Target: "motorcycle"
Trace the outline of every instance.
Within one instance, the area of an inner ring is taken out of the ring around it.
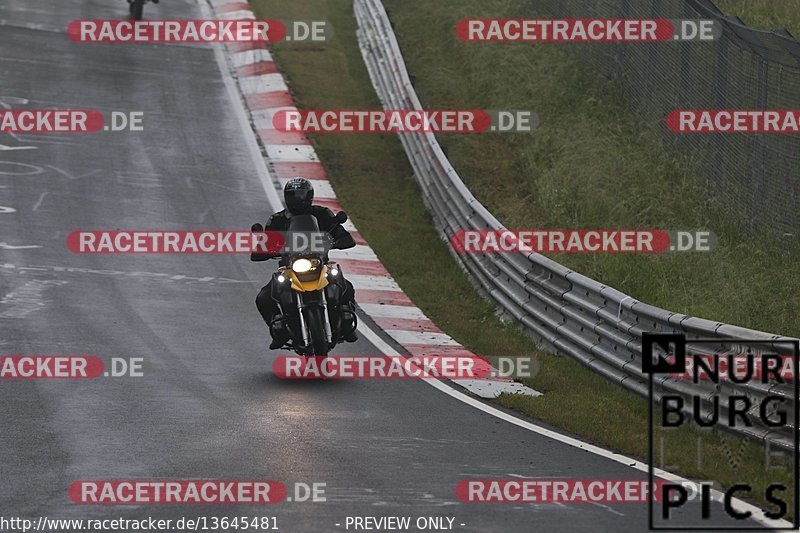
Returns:
[[[352,286],[344,280],[340,266],[328,259],[326,251],[296,249],[281,255],[283,265],[274,275],[272,298],[279,304],[291,339],[282,347],[294,350],[298,355],[322,357],[327,356],[330,350],[348,334],[355,330],[357,317],[353,305],[343,304],[347,291],[352,291]],[[313,215],[292,216],[288,234],[319,235],[320,231],[317,220]],[[335,216],[340,224],[346,222],[347,216],[343,211]],[[259,223],[253,226],[253,231],[264,231]]]
[[[133,20],[142,20],[143,14],[144,4],[149,1],[154,2],[152,3],[157,4],[160,0],[128,0],[129,5],[130,17]]]

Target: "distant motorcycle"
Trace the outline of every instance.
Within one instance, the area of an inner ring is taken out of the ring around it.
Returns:
[[[130,12],[130,18],[134,20],[142,20],[143,14],[144,4],[149,1],[157,4],[160,0],[128,0]]]

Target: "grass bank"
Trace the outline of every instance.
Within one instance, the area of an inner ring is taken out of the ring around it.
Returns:
[[[720,237],[720,246],[712,253],[644,255],[618,254],[561,255],[553,257],[567,266],[646,302],[678,312],[786,335],[800,336],[800,270],[796,266],[800,251],[770,243],[758,236],[746,236],[718,212],[702,185],[706,181],[693,162],[663,147],[656,131],[641,126],[613,87],[573,57],[569,46],[457,42],[452,28],[459,19],[471,16],[526,16],[526,3],[495,0],[445,0],[425,2],[387,1],[399,42],[424,105],[434,108],[530,109],[540,114],[540,128],[533,134],[439,136],[450,158],[475,195],[509,228],[619,228],[710,229]]]
[[[714,2],[726,15],[737,16],[745,23],[753,27],[767,30],[788,29],[796,38],[800,38],[800,0],[714,0]]]

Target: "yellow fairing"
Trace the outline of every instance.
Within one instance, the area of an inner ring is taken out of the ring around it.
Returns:
[[[319,278],[311,281],[304,282],[299,279],[294,271],[290,268],[283,268],[283,274],[291,283],[291,288],[298,292],[312,292],[325,288],[329,283],[327,278],[328,266],[324,264],[319,271]]]

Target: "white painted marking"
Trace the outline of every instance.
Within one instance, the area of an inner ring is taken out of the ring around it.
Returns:
[[[50,286],[60,286],[68,283],[62,280],[31,280],[25,282],[23,285],[6,294],[0,301],[0,318],[22,318],[45,307],[45,301],[43,297],[43,292]]]
[[[96,169],[78,176],[74,175],[63,169],[50,165],[45,165],[50,169],[60,174],[66,178],[71,181],[82,179],[96,174],[102,170],[100,169]]]
[[[539,397],[543,395],[542,393],[517,382],[511,380],[505,379],[498,380],[494,379],[453,379],[452,381],[458,385],[463,387],[482,398],[496,398],[503,394],[522,394],[534,397]]]
[[[107,276],[135,277],[145,280],[156,280],[170,283],[179,281],[189,284],[205,283],[216,284],[254,284],[249,280],[238,280],[227,278],[207,276],[201,277],[176,274],[141,271],[102,270],[64,266],[46,265],[37,266],[33,265],[26,266],[7,263],[0,263],[0,269],[11,270],[24,275],[30,272],[45,272],[83,274],[93,274]]]
[[[239,81],[242,91],[246,94],[266,93],[282,91],[289,91],[281,74],[275,73],[270,74],[264,74],[256,76],[241,77]]]
[[[385,305],[377,304],[359,304],[359,307],[371,317],[379,317],[405,319],[420,320],[427,320],[428,318],[419,308],[411,306]]]
[[[252,20],[256,18],[252,11],[244,10],[235,11],[224,13],[219,13],[218,16],[219,19],[230,20]]]
[[[17,28],[23,28],[29,30],[43,31],[45,32],[66,34],[66,28],[63,26],[57,26],[40,23],[26,22],[12,21],[5,19],[0,19],[0,26],[5,26]]]
[[[609,512],[618,516],[625,516],[625,514],[618,511],[609,506],[600,503],[594,502],[590,502],[592,503],[596,506],[606,510]]]
[[[0,106],[6,109],[11,109],[13,105],[25,105],[29,103],[29,100],[25,98],[10,96],[0,96]]]
[[[392,330],[385,329],[386,333],[390,335],[397,342],[402,345],[419,345],[442,346],[460,346],[458,343],[445,333]]]
[[[40,208],[44,198],[49,194],[49,190],[41,193],[37,201],[31,210],[36,211]]]
[[[56,138],[52,136],[33,134],[28,134],[24,135],[12,135],[18,142],[33,142],[37,144],[64,145],[74,145],[77,141],[66,138]]]
[[[40,174],[44,172],[43,168],[36,165],[21,163],[10,161],[0,161],[0,165],[13,165],[13,166],[25,168],[30,170],[22,172],[16,172],[8,170],[0,170],[0,175],[28,176],[36,175]]]
[[[14,147],[0,144],[0,151],[26,150],[33,149],[38,149],[38,147],[32,146],[22,146]]]
[[[379,261],[373,250],[369,247],[365,245],[356,245],[355,247],[344,250],[330,250],[329,257],[333,260],[354,260],[375,261]]]
[[[0,214],[9,214],[17,212],[15,208],[5,206],[0,206]]]
[[[266,145],[267,157],[274,162],[319,162],[315,152],[311,145]]]
[[[273,60],[268,50],[264,49],[255,49],[229,54],[231,61],[235,67],[239,67],[264,61],[272,62]]]
[[[397,284],[391,277],[383,276],[362,275],[352,274],[346,274],[347,279],[349,279],[356,289],[373,290],[380,290],[402,292],[400,288]]]
[[[251,115],[255,124],[258,129],[263,129],[274,130],[273,119],[275,114],[279,111],[284,110],[297,111],[297,108],[293,106],[284,106],[254,111],[252,111]]]
[[[13,105],[24,105],[29,103],[29,100],[24,98],[11,96],[0,96],[0,107],[11,110]],[[9,146],[0,144],[0,151],[8,151],[21,150],[38,149],[38,147],[25,145],[21,146]],[[12,132],[8,132],[15,140],[19,141],[18,137]]]
[[[0,249],[16,250],[21,249],[32,249],[41,248],[41,245],[11,245],[4,242],[0,242]]]

